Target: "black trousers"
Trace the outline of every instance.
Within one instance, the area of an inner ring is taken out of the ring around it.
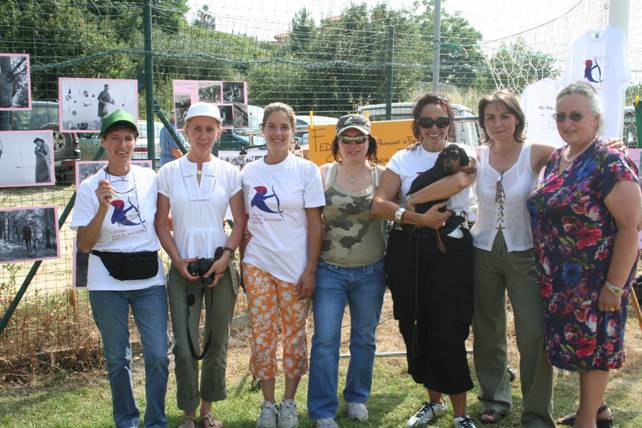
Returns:
[[[468,365],[465,342],[469,334],[473,308],[473,263],[472,240],[469,230],[464,230],[464,237],[460,239],[445,237],[443,241],[446,248],[446,254],[439,253],[432,234],[418,234],[407,228],[403,231],[392,230],[389,237],[385,262],[387,283],[392,293],[394,314],[405,342],[407,355],[408,371],[416,382],[430,389],[449,394],[456,394],[470,390],[473,386]]]

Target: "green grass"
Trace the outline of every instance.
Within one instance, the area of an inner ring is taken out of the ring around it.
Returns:
[[[0,427],[102,427],[112,426],[109,386],[103,375],[64,375],[60,378],[49,380],[49,385],[31,386],[0,386]],[[341,402],[337,420],[341,427],[401,427],[425,399],[425,393],[405,373],[406,364],[404,358],[388,358],[376,361],[372,395],[369,403],[370,419],[364,423],[348,421],[345,417],[345,403]],[[615,372],[607,394],[618,427],[642,427],[642,411],[639,406],[642,395],[642,383],[640,379],[640,360],[638,351],[632,367]],[[228,381],[228,399],[214,405],[215,415],[224,422],[226,427],[254,427],[262,399],[260,392],[251,392],[249,388],[250,378],[246,376]],[[559,372],[556,378],[555,403],[555,415],[559,416],[576,409],[578,388],[576,375]],[[519,413],[521,405],[521,396],[518,380],[513,385],[514,411],[493,427],[506,428],[519,426]],[[176,427],[180,423],[181,413],[176,407],[174,377],[172,373],[166,401],[170,427]],[[312,427],[311,423],[307,417],[306,401],[307,377],[303,378],[297,397],[300,417],[300,427]],[[135,376],[135,382],[139,406],[144,409],[142,362],[138,359]],[[469,412],[480,426],[479,420],[480,406],[475,397],[477,390],[469,391]],[[439,419],[432,427],[443,428],[452,426],[451,414]],[[347,365],[345,359],[341,363],[340,373],[344,380]]]

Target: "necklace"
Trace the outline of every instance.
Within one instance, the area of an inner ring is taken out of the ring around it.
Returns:
[[[562,152],[561,156],[564,161],[565,162],[569,164],[571,163],[579,156],[590,147],[591,147],[593,143],[592,142],[586,146],[574,155],[570,156],[566,153],[570,153],[570,146],[567,145],[565,149]]]
[[[353,184],[354,182],[355,184],[357,176],[355,175],[351,175],[353,176],[349,176],[348,179],[349,183]]]

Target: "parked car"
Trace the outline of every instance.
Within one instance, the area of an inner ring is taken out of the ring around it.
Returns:
[[[477,120],[477,116],[473,114],[472,110],[464,105],[456,104],[451,104],[455,118],[454,141],[472,147],[478,147],[481,133]],[[386,120],[386,104],[372,104],[359,107],[358,111],[362,114],[367,114],[371,121],[377,121]],[[391,120],[412,119],[412,111],[415,104],[408,102],[402,103],[392,103],[391,114]]]
[[[138,127],[139,135],[136,141],[136,146],[135,144],[133,159],[149,159],[148,154],[147,127],[147,120],[138,120]],[[164,126],[162,122],[154,121],[154,133],[155,157],[158,161],[160,158],[160,132]]]
[[[12,130],[53,130],[54,165],[57,183],[68,184],[74,182],[74,163],[80,156],[80,150],[77,136],[73,133],[63,133],[59,132],[58,110],[58,103],[55,101],[32,101],[32,110],[22,110],[10,111],[10,125]]]

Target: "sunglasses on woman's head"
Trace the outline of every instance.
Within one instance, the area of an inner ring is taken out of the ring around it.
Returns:
[[[568,119],[572,121],[573,122],[578,122],[582,120],[584,118],[585,114],[577,111],[573,111],[567,115],[566,113],[560,113],[562,112],[555,113],[554,112],[553,117],[558,123],[562,123],[564,122]]]
[[[420,127],[427,129],[432,127],[434,125],[441,129],[447,128],[450,124],[450,117],[439,117],[436,119],[429,117],[420,117],[418,121]]]
[[[346,136],[339,136],[339,141],[344,144],[350,144],[352,143],[361,144],[365,143],[368,139],[368,135],[361,135],[352,137]]]

